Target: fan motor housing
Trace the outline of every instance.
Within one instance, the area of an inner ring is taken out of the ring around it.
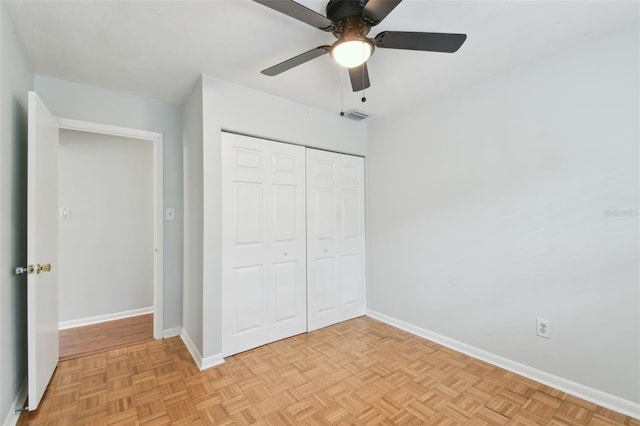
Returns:
[[[330,0],[326,8],[326,14],[329,19],[335,22],[351,16],[361,16],[362,12],[367,0]]]
[[[333,34],[339,39],[345,36],[363,37],[367,35],[370,30],[370,26],[368,26],[362,16],[362,12],[367,0],[330,0],[326,8],[327,17],[334,23],[335,27]]]

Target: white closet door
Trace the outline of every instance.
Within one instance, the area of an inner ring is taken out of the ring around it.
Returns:
[[[308,294],[307,311],[308,330],[310,331],[366,314],[365,244],[364,158],[311,149],[307,149],[307,290]]]
[[[304,147],[274,142],[226,133],[222,134],[222,305],[223,355],[227,356],[306,331],[305,156]]]

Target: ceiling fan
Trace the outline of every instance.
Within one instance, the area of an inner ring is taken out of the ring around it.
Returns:
[[[381,32],[373,38],[368,38],[367,35],[373,26],[379,25],[402,0],[329,0],[326,9],[326,17],[292,0],[253,0],[258,3],[326,32],[331,32],[338,40],[331,45],[325,45],[317,47],[264,70],[261,73],[268,76],[274,76],[328,53],[332,56],[337,63],[348,68],[352,87],[354,92],[360,91],[370,87],[370,82],[366,62],[376,48],[384,48],[453,53],[459,49],[466,39],[466,34],[415,32],[389,31]]]

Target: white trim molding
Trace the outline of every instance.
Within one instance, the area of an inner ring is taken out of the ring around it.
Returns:
[[[7,414],[2,424],[5,426],[15,426],[17,423],[20,416],[21,412],[20,410],[24,407],[27,397],[27,381],[25,380],[21,386],[10,408],[10,410]]]
[[[186,331],[187,330],[181,329],[180,337],[185,345],[187,349],[194,361],[196,365],[200,368],[202,361],[202,357],[197,348]]]
[[[197,366],[201,371],[224,363],[224,359],[221,353],[216,354],[205,358],[204,359],[191,339],[188,333],[183,329],[180,334],[180,336]]]
[[[100,123],[72,119],[56,116],[60,129],[70,130],[137,139],[153,142],[153,186],[154,210],[153,214],[154,232],[154,281],[153,300],[154,310],[153,332],[155,340],[163,338],[163,308],[163,233],[164,217],[163,212],[164,208],[163,193],[163,134],[159,132],[111,125]]]
[[[56,117],[60,127],[62,129],[93,133],[123,137],[145,140],[155,140],[158,138],[162,139],[162,133],[151,131],[112,125],[94,122],[73,119],[61,117]]]
[[[213,355],[202,359],[200,370],[204,370],[224,363],[225,362],[221,352],[217,354]]]
[[[165,339],[180,336],[182,331],[182,327],[178,326],[179,327],[175,327],[168,329],[163,330],[163,338]]]
[[[613,395],[554,375],[500,356],[461,342],[392,317],[369,309],[367,315],[372,318],[425,339],[432,341],[446,347],[512,372],[551,387],[585,400],[640,420],[640,404]]]
[[[141,308],[132,310],[113,313],[67,321],[59,322],[59,330],[61,330],[78,327],[116,320],[132,317],[153,313],[155,309],[152,307]]]

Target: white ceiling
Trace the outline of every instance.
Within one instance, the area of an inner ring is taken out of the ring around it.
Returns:
[[[3,1],[36,73],[145,96],[179,104],[186,98],[198,76],[203,73],[334,112],[340,111],[341,74],[344,74],[345,109],[356,107],[380,116],[443,91],[481,79],[511,67],[531,61],[620,28],[638,24],[639,1],[454,1],[404,0],[381,25],[372,29],[370,37],[384,30],[392,30],[467,33],[467,41],[457,53],[450,54],[378,49],[368,63],[372,86],[367,92],[368,103],[360,104],[361,93],[351,93],[348,76],[326,55],[275,77],[262,76],[261,70],[317,46],[333,43],[333,36],[248,0],[184,1]],[[306,6],[323,14],[326,1],[299,0]]]

